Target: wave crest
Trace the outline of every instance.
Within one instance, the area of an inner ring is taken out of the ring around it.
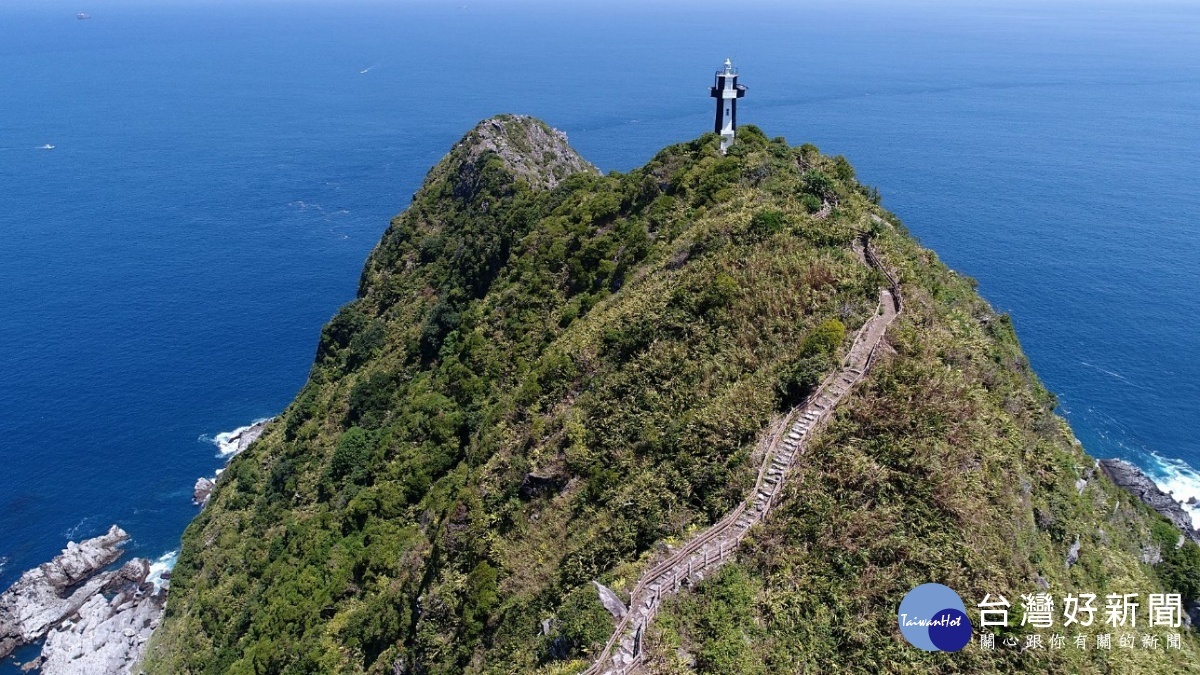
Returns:
[[[1175,500],[1179,502],[1190,517],[1195,528],[1200,529],[1200,472],[1182,460],[1164,457],[1151,452],[1151,460],[1148,474],[1163,491],[1170,493]]]

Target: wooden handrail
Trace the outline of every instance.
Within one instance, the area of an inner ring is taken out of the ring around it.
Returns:
[[[644,652],[637,648],[631,663],[610,668],[614,647],[624,638],[648,585],[664,578],[676,565],[714,540],[734,529],[739,518],[751,508],[760,492],[766,492],[767,498],[761,510],[745,530],[765,517],[795,458],[795,454],[782,470],[772,490],[763,489],[781,440],[793,429],[799,416],[812,408],[846,372],[856,349],[874,321],[885,313],[882,296],[874,313],[857,331],[850,348],[837,369],[825,378],[815,390],[785,416],[767,447],[752,491],[727,515],[688,542],[680,549],[644,573],[630,594],[629,608],[617,623],[610,637],[594,662],[584,671],[583,675],[600,675],[606,672],[627,673],[643,662]],[[864,235],[864,256],[870,265],[880,270],[885,276],[895,312],[892,319],[902,311],[903,305],[899,282],[893,272],[884,265]],[[848,388],[840,394],[830,397],[831,404],[820,409],[805,432],[809,438],[827,421],[840,398],[848,392]],[[859,371],[850,386],[861,380],[874,362],[881,340],[877,340],[871,346]],[[651,601],[642,628],[655,616],[662,595],[660,590]],[[734,533],[734,546],[738,544],[746,532]],[[723,563],[723,552],[718,557],[717,564]],[[799,443],[793,453],[801,449]]]

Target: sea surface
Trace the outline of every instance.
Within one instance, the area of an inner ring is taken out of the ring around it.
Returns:
[[[322,323],[354,295],[362,263],[393,215],[402,210],[428,170],[475,121],[503,111],[533,114],[566,131],[581,153],[606,171],[636,168],[666,144],[695,138],[710,125],[712,72],[732,56],[750,93],[740,102],[739,120],[848,158],[916,235],[954,269],[978,279],[983,296],[1012,316],[1026,351],[1090,454],[1131,458],[1181,496],[1200,496],[1200,338],[1195,327],[1200,316],[1200,5],[1180,2],[757,2],[717,3],[353,2],[52,0],[0,4],[0,589],[74,539],[97,535],[115,522],[132,534],[131,552],[156,559],[171,553],[196,509],[189,501],[193,482],[222,466],[217,435],[281,411],[305,380]]]

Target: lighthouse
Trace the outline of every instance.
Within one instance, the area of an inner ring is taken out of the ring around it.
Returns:
[[[737,71],[732,65],[731,61],[727,58],[724,63],[723,69],[716,72],[714,85],[711,89],[711,96],[716,98],[716,107],[714,125],[714,132],[721,136],[721,153],[725,152],[734,139],[737,123],[737,99],[744,97],[746,92],[746,87],[737,83],[738,77]]]

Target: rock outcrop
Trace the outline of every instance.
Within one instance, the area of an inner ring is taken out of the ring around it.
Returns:
[[[222,439],[222,452],[231,456],[235,456],[241,453],[263,434],[267,426],[271,419],[267,419],[258,421],[248,426],[242,428],[233,433],[226,439]]]
[[[514,174],[528,182],[531,187],[549,189],[555,187],[562,179],[579,172],[599,173],[597,169],[585,160],[569,145],[566,134],[533,117],[521,115],[499,115],[481,122],[452,150],[451,156],[461,155],[457,186],[468,193],[475,182],[475,175],[480,169],[478,160],[487,153],[495,153]]]
[[[0,658],[5,657],[18,647],[40,639],[52,628],[81,607],[104,587],[111,575],[97,574],[121,556],[122,547],[130,536],[115,525],[106,534],[78,543],[72,542],[53,560],[23,574],[15,584],[0,596]]]
[[[602,604],[608,612],[612,615],[614,619],[619,620],[625,616],[628,610],[624,603],[615,592],[597,581],[592,581],[593,584],[597,591]]]
[[[195,482],[193,493],[193,503],[199,506],[205,505],[215,487],[215,481],[208,478],[201,477]]]
[[[23,574],[17,582],[0,596],[0,659],[17,648],[46,638],[38,662],[42,675],[71,675],[128,673],[140,658],[146,641],[162,616],[166,591],[149,580],[150,566],[147,560],[134,558],[117,570],[107,570],[122,554],[129,535],[114,524],[106,534],[78,543],[72,542],[53,560]]]
[[[230,460],[243,452],[262,435],[273,418],[267,418],[238,429],[228,434],[219,435],[216,440],[222,454]],[[215,489],[220,470],[217,475],[211,478],[205,477],[198,478],[193,488],[193,504],[202,507],[206,505]]]
[[[1102,470],[1114,483],[1126,490],[1169,520],[1193,541],[1200,543],[1200,534],[1193,526],[1191,519],[1180,503],[1169,494],[1161,490],[1142,470],[1130,463],[1119,459],[1098,460]]]
[[[105,589],[115,594],[110,599],[101,594],[94,595],[69,619],[48,634],[42,652],[41,675],[83,675],[91,673],[129,674],[142,655],[146,641],[161,619],[166,593],[149,581],[149,563],[143,559],[133,559],[112,576]]]

